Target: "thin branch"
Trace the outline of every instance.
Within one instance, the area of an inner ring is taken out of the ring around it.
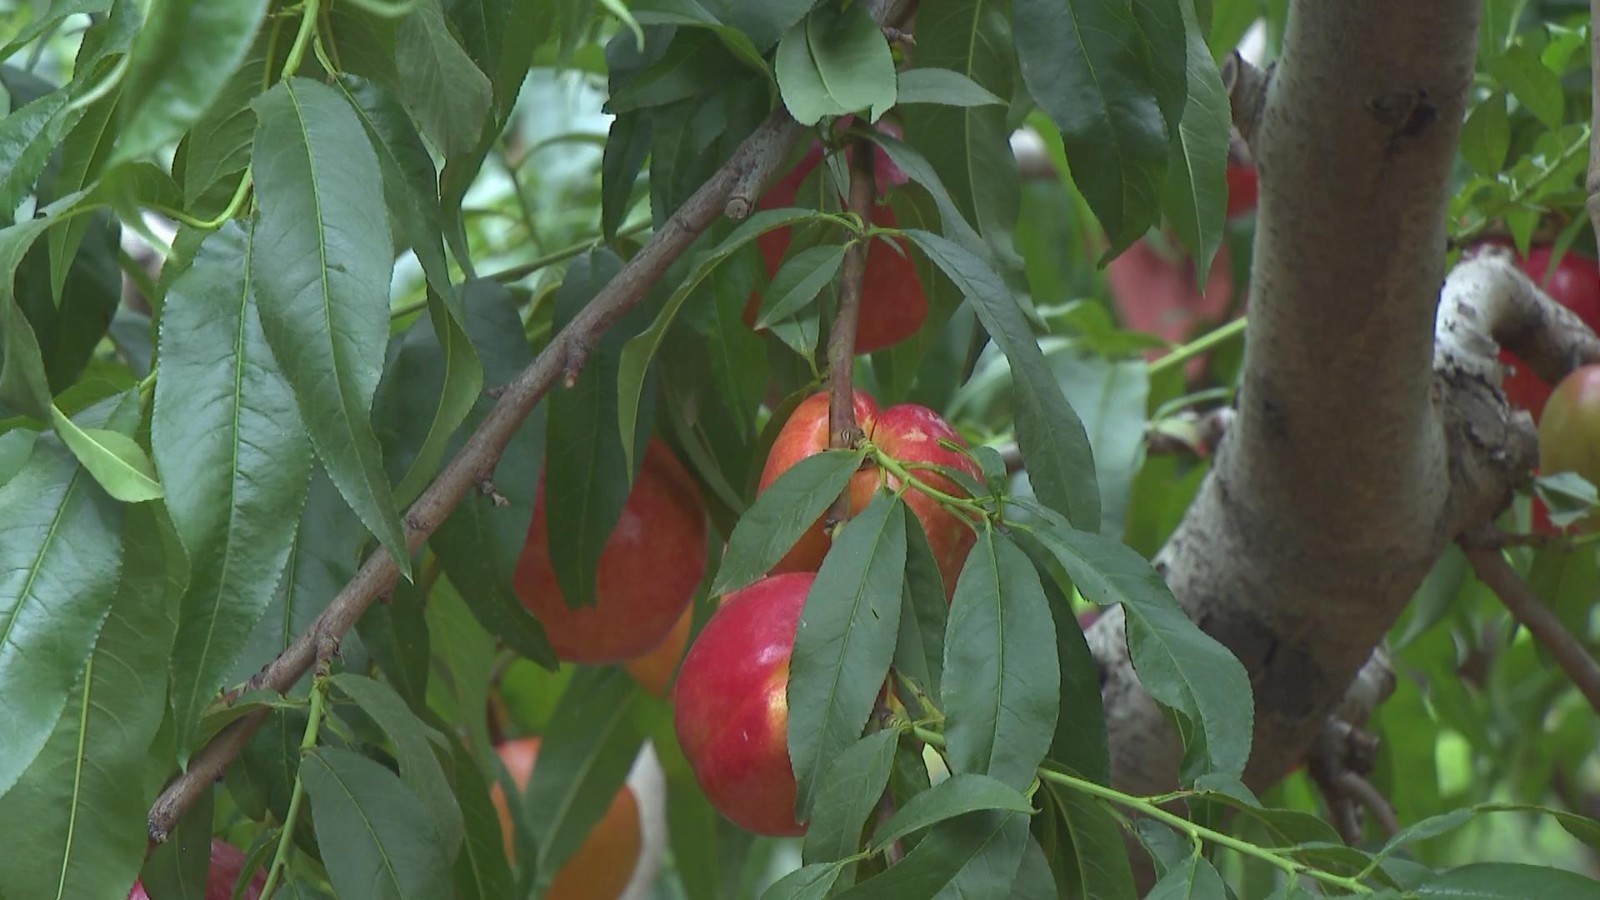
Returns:
[[[851,244],[844,257],[838,286],[839,308],[834,320],[827,349],[830,391],[830,447],[851,448],[861,439],[862,431],[855,418],[853,365],[855,356],[866,266],[871,240],[863,239]],[[856,141],[852,156],[847,209],[858,217],[865,227],[870,227],[875,193],[874,160],[875,147],[869,139],[863,138]],[[850,491],[846,490],[834,501],[829,518],[831,523],[843,523],[849,516]]]
[[[1554,658],[1596,711],[1600,711],[1600,666],[1515,570],[1500,551],[1480,548],[1482,543],[1494,539],[1492,526],[1485,526],[1462,540],[1463,548],[1478,578],[1495,592],[1511,614]]]
[[[491,477],[505,448],[530,413],[561,376],[572,346],[591,343],[639,304],[670,267],[725,210],[737,184],[769,183],[788,150],[805,130],[781,106],[739,146],[730,159],[684,202],[628,263],[551,341],[530,366],[505,388],[493,409],[461,449],[405,515],[408,551],[417,552],[466,494]],[[379,549],[366,562],[314,622],[251,681],[280,692],[288,690],[314,664],[319,647],[346,634],[376,598],[394,586],[399,571],[387,552]],[[171,782],[153,804],[147,821],[152,843],[165,841],[178,819],[224,772],[268,714],[257,709],[227,726],[191,759],[188,769]],[[874,11],[879,23],[904,24],[914,8],[914,0],[888,0]]]
[[[405,515],[408,549],[416,552],[468,492],[490,478],[506,446],[527,416],[565,373],[575,348],[588,345],[637,305],[677,258],[721,215],[736,180],[749,170],[761,172],[761,181],[770,179],[788,148],[804,131],[781,107],[739,147],[730,160],[681,206],[640,251],[504,391],[493,409],[462,449]],[[319,642],[346,634],[372,602],[394,584],[398,570],[386,551],[373,554],[312,625],[252,680],[253,684],[281,692],[289,689],[313,664]],[[192,758],[189,769],[172,782],[152,806],[148,824],[151,841],[163,842],[180,816],[222,774],[266,716],[264,710],[250,713],[228,726]]]
[[[1400,830],[1400,824],[1392,805],[1375,786],[1362,775],[1352,771],[1347,771],[1338,778],[1338,786],[1346,795],[1359,802],[1377,821],[1387,836],[1391,837]]]
[[[1223,86],[1229,97],[1233,123],[1239,134],[1247,145],[1253,144],[1256,127],[1265,104],[1267,91],[1273,69],[1271,65],[1263,69],[1244,59],[1238,51],[1234,50],[1222,61],[1221,74]]]

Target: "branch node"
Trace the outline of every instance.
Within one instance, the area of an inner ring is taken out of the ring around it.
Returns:
[[[589,340],[584,335],[578,335],[567,343],[562,359],[562,372],[563,386],[569,390],[575,387],[578,379],[589,358],[590,350]]]
[[[488,477],[479,481],[477,488],[480,494],[489,498],[495,507],[504,508],[510,505],[510,500],[498,492],[493,482]]]
[[[504,395],[511,385],[503,384],[488,388],[484,392],[485,396],[497,400]]]
[[[1266,101],[1267,93],[1276,63],[1269,64],[1267,68],[1263,69],[1246,60],[1236,49],[1224,58],[1221,68],[1222,83],[1229,98],[1233,123],[1246,143],[1253,146],[1255,134]]]

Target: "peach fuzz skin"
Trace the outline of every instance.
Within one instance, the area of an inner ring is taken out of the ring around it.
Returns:
[[[868,439],[892,457],[908,465],[918,479],[937,490],[961,497],[967,493],[950,478],[935,470],[912,468],[916,464],[931,464],[965,472],[981,480],[981,472],[972,460],[939,444],[942,438],[964,447],[967,443],[934,410],[908,403],[880,411],[874,399],[858,390],[853,397],[857,422]],[[763,491],[802,459],[829,447],[828,394],[819,392],[802,401],[780,431],[764,467],[757,492]],[[902,496],[922,526],[939,567],[947,597],[952,595],[960,572],[977,536],[972,528],[930,496],[911,489]],[[820,520],[812,525],[774,568],[773,573],[817,571],[831,544]],[[900,480],[870,465],[854,475],[849,488],[851,516],[863,511],[882,482],[897,489]]]

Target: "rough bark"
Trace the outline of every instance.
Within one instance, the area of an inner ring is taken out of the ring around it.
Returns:
[[[1259,788],[1280,779],[1303,755],[1450,539],[1501,509],[1535,457],[1523,423],[1509,417],[1490,371],[1434,363],[1435,322],[1443,276],[1449,179],[1473,71],[1479,4],[1473,0],[1311,2],[1293,6],[1283,54],[1254,113],[1252,141],[1261,181],[1245,371],[1236,411],[1210,475],[1156,564],[1191,617],[1236,654],[1250,673],[1255,696],[1255,737],[1245,782]],[[1138,683],[1128,661],[1121,615],[1109,615],[1091,629],[1091,643],[1107,671],[1105,690],[1114,784],[1127,791],[1152,794],[1174,787],[1181,751],[1175,731]]]

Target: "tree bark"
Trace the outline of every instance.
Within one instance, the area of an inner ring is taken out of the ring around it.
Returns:
[[[1252,142],[1261,180],[1245,369],[1236,411],[1207,480],[1156,564],[1191,617],[1238,656],[1251,675],[1255,707],[1254,744],[1245,782],[1258,789],[1279,780],[1305,753],[1361,668],[1453,536],[1499,511],[1533,459],[1527,441],[1484,371],[1434,364],[1435,319],[1443,280],[1450,176],[1474,68],[1479,5],[1475,0],[1353,0],[1336,4],[1312,0],[1292,6],[1282,60],[1273,70],[1255,115]],[[1108,615],[1091,628],[1090,640],[1107,673],[1105,692],[1114,784],[1127,792],[1158,793],[1174,787],[1182,752],[1175,730],[1140,686],[1128,660],[1122,615]]]

